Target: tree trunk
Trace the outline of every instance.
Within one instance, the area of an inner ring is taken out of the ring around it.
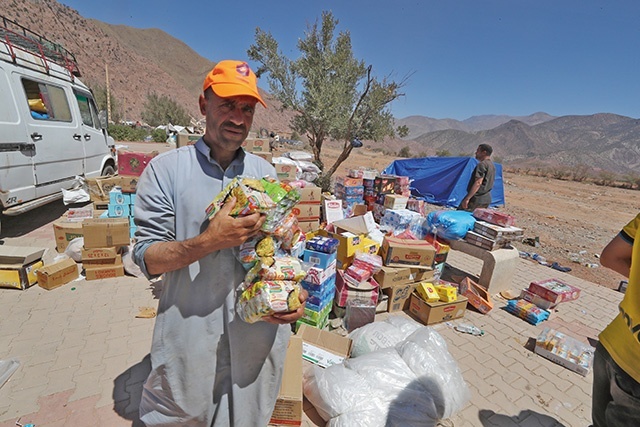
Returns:
[[[343,150],[339,156],[329,170],[322,174],[328,179],[334,174],[337,169],[349,156],[353,148],[353,147],[348,141],[344,146]]]

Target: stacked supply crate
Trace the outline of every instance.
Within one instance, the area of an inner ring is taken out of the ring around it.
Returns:
[[[135,234],[136,228],[134,221],[134,212],[136,193],[125,193],[118,187],[114,187],[109,193],[109,202],[106,213],[103,217],[112,218],[126,218],[129,224],[129,237],[133,238]]]
[[[86,279],[91,280],[122,276],[124,275],[124,269],[121,256],[121,247],[130,245],[130,237],[129,220],[125,216],[124,218],[102,218],[88,219],[84,220],[82,224],[84,239],[84,247],[82,251],[82,261],[85,272]]]
[[[364,204],[364,191],[363,178],[347,176],[337,176],[334,187],[334,194],[336,198],[342,200],[342,204],[345,215],[345,217],[351,217],[355,205],[360,205]]]
[[[314,265],[308,269],[307,274],[301,283],[302,287],[309,293],[303,317],[298,321],[298,325],[302,322],[321,329],[326,326],[331,309],[335,293],[336,273],[336,258],[339,241],[335,238],[316,236],[306,242],[306,248],[303,254],[304,261]]]
[[[292,212],[297,218],[300,229],[305,233],[317,230],[320,225],[320,219],[321,201],[322,189],[314,185],[311,184],[299,189],[300,195],[300,200],[297,205],[293,208]]]

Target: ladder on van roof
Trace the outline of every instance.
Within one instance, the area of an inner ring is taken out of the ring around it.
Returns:
[[[0,16],[0,59],[9,60],[16,65],[20,65],[57,77],[70,80],[81,76],[78,65],[74,55],[60,44],[53,42],[17,23],[3,16]]]

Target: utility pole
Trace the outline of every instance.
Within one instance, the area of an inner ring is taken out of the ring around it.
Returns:
[[[109,121],[111,117],[111,113],[110,92],[109,76],[108,69],[108,63],[105,63],[106,81],[106,92],[107,112],[107,121]]]

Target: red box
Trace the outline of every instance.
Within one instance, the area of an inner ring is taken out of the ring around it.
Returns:
[[[579,299],[580,289],[573,286],[559,279],[548,279],[543,281],[531,282],[528,288],[529,291],[553,303],[557,303],[575,300]]]
[[[492,209],[482,208],[476,208],[473,212],[473,216],[477,219],[485,221],[493,224],[500,225],[506,227],[511,226],[515,226],[515,217],[502,212],[497,211]]]
[[[128,176],[140,176],[150,161],[160,153],[156,151],[150,153],[136,152],[125,150],[118,150],[118,171],[119,175]]]
[[[459,285],[459,294],[464,296],[468,299],[468,303],[478,310],[480,313],[485,314],[492,310],[493,306],[488,292],[484,288],[467,277],[465,277]]]

